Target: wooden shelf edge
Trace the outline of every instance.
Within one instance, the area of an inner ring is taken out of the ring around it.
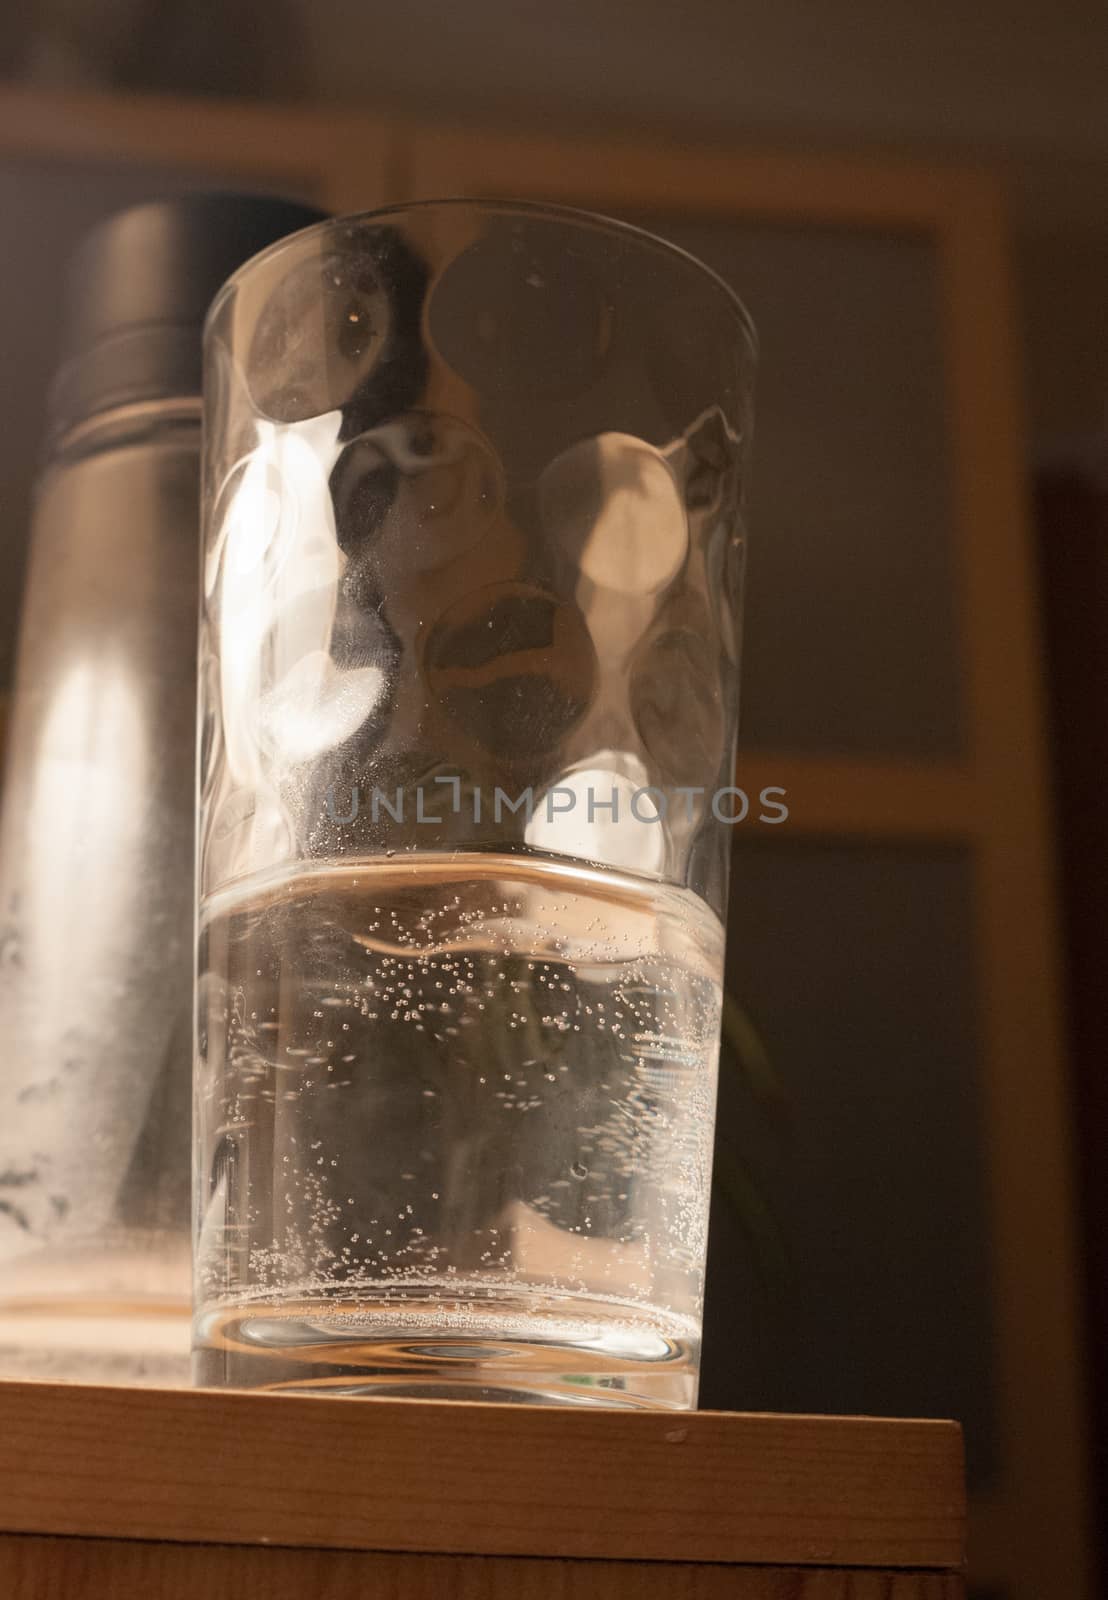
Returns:
[[[0,1534],[0,1593],[13,1600],[194,1600],[205,1595],[234,1596],[239,1600],[294,1600],[323,1595],[328,1600],[442,1600],[661,1600],[904,1600],[966,1600],[961,1574],[848,1568],[814,1568],[591,1561],[205,1545]]]
[[[950,1422],[744,1414],[575,1410],[395,1400],[358,1401],[236,1392],[107,1388],[41,1383],[0,1383],[0,1532],[427,1553],[959,1570],[963,1564],[964,1506],[961,1430]]]

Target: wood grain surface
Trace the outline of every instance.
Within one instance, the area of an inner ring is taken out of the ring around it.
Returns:
[[[197,1600],[201,1596],[234,1596],[236,1600],[962,1600],[962,1580],[954,1574],[838,1569],[697,1566],[686,1564],[432,1556],[162,1544],[108,1540],[0,1536],[0,1591],[7,1600]]]
[[[0,1531],[183,1541],[495,1555],[956,1569],[962,1562],[964,1508],[960,1430],[952,1423],[712,1413],[666,1413],[327,1399],[213,1391],[175,1391],[0,1383]]]

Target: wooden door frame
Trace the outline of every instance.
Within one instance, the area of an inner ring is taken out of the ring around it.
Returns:
[[[373,208],[388,202],[397,183],[391,168],[396,148],[391,123],[361,111],[330,111],[298,105],[278,106],[170,96],[48,93],[18,88],[1,88],[0,93],[0,158],[76,164],[177,168],[240,178],[251,186],[300,187],[324,208],[336,211]]]

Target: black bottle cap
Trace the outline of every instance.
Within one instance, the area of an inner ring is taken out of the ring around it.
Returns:
[[[55,438],[96,413],[126,404],[201,395],[201,329],[209,305],[227,277],[254,254],[281,238],[324,218],[326,213],[304,203],[266,195],[218,192],[197,194],[133,207],[106,219],[85,236],[69,264],[65,294],[61,364],[51,393],[51,436]]]

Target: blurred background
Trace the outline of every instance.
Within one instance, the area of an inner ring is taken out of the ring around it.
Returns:
[[[1094,0],[909,4],[627,0],[375,4],[370,0],[196,0],[187,9],[138,0],[32,0],[0,18],[0,205],[4,280],[0,317],[8,378],[0,402],[0,695],[10,687],[28,526],[65,257],[91,221],[130,202],[196,187],[263,186],[342,210],[446,192],[561,199],[641,221],[700,254],[735,284],[761,331],[740,783],[786,785],[792,813],[786,828],[737,828],[729,953],[732,1024],[721,1098],[702,1404],[727,1408],[957,1416],[967,1427],[973,1592],[983,1600],[1077,1600],[1094,1594],[1097,1530],[1108,1527],[1108,1228],[1102,1178],[1108,1153],[1107,1035],[1101,993],[1108,943],[1108,15]]]

